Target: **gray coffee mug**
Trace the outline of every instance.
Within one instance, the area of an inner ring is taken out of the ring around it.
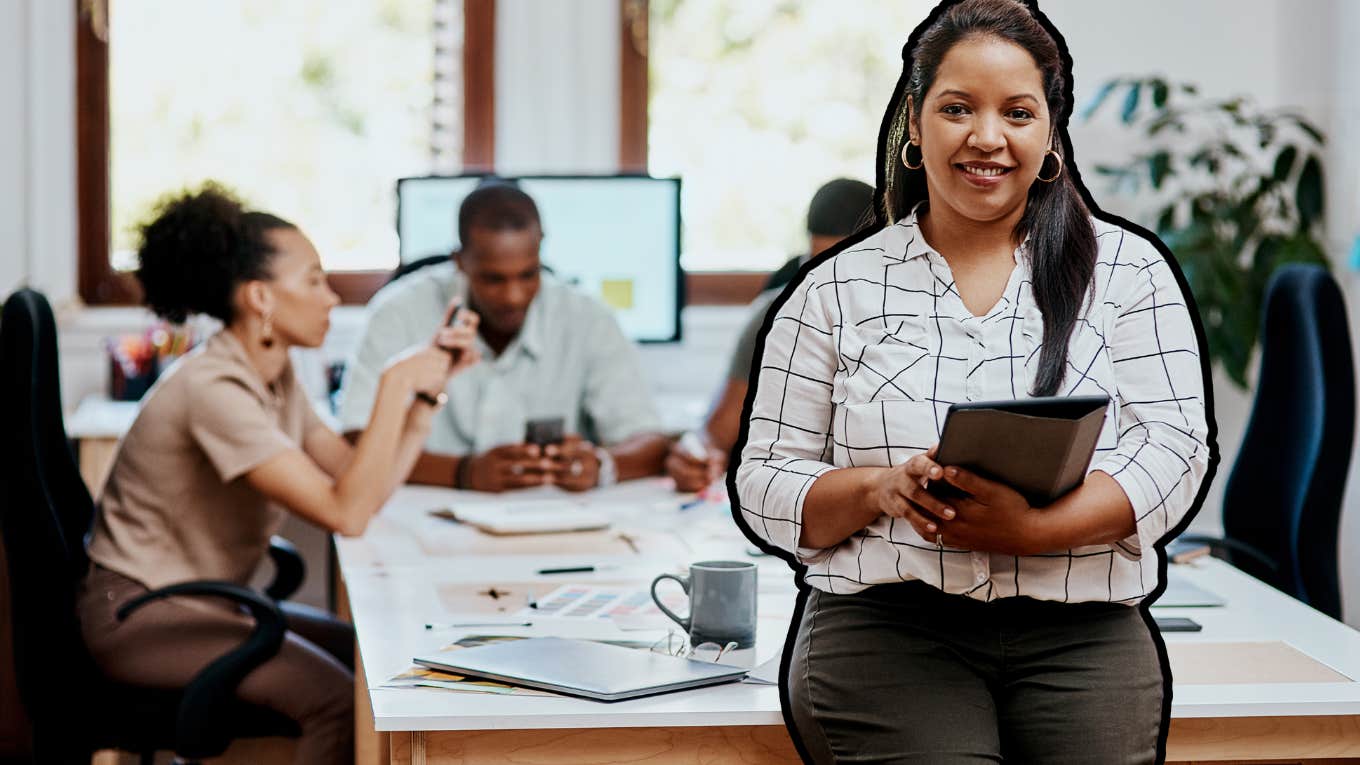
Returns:
[[[691,564],[688,577],[663,574],[656,577],[651,586],[651,595],[660,610],[686,630],[694,647],[709,641],[723,646],[729,642],[736,642],[739,649],[754,646],[757,622],[757,568],[754,563],[738,561],[705,561]],[[690,615],[682,618],[666,607],[656,593],[656,586],[664,579],[672,579],[679,583],[690,599]]]

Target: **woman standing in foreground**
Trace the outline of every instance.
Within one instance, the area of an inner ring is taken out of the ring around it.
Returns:
[[[152,310],[175,323],[196,312],[215,316],[225,326],[167,372],[149,392],[115,459],[87,546],[92,565],[78,600],[83,636],[99,668],[112,680],[141,686],[181,688],[208,663],[242,643],[254,622],[226,602],[207,598],[174,598],[152,602],[120,621],[118,607],[150,590],[188,580],[212,579],[248,586],[286,512],[295,513],[327,530],[348,535],[359,535],[409,472],[423,445],[449,376],[476,362],[475,316],[468,314],[463,325],[432,331],[433,341],[391,361],[384,372],[370,423],[354,447],[318,419],[291,368],[289,348],[321,346],[337,296],[330,290],[315,247],[295,226],[272,215],[243,209],[234,197],[210,184],[200,191],[168,198],[143,230],[137,275]],[[279,653],[246,676],[237,689],[240,699],[273,709],[300,723],[296,762],[332,765],[353,761],[353,636],[350,627],[316,611],[282,603],[290,627]]]
[[[1139,605],[1158,585],[1159,563],[1153,545],[1188,515],[1215,458],[1207,417],[1201,342],[1172,265],[1152,243],[1133,231],[1091,217],[1064,158],[1071,79],[1054,38],[1029,7],[1015,0],[967,0],[942,6],[917,30],[881,148],[886,226],[819,262],[779,308],[768,331],[746,442],[734,480],[742,523],[756,536],[794,556],[809,586],[785,680],[792,719],[807,755],[817,762],[1151,762],[1157,757],[1167,693],[1155,639]],[[932,460],[946,409],[953,402],[1105,393],[1113,400],[1085,483],[1047,507],[1032,507],[1012,488]],[[924,489],[930,481],[951,483],[967,496],[945,502]]]

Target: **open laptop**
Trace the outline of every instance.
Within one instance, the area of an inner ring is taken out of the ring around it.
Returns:
[[[740,680],[748,671],[742,668],[589,641],[554,637],[543,637],[497,643],[415,658],[416,664],[442,671],[490,679],[510,684],[604,701],[616,701]]]

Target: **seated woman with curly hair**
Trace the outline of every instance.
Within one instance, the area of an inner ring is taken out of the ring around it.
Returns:
[[[329,429],[314,412],[289,363],[289,348],[321,346],[338,298],[328,285],[315,247],[297,227],[271,214],[246,210],[230,193],[211,183],[200,190],[166,198],[142,232],[137,275],[152,311],[176,323],[197,312],[219,318],[224,327],[168,371],[148,394],[115,459],[88,544],[92,564],[78,602],[84,638],[98,665],[115,681],[153,687],[181,687],[212,660],[241,643],[253,622],[232,606],[214,601],[180,598],[153,602],[119,622],[117,608],[148,590],[188,580],[211,579],[246,584],[266,553],[270,538],[289,511],[335,533],[359,535],[411,469],[425,440],[448,378],[477,361],[474,339],[476,317],[466,312],[460,325],[432,331],[432,343],[409,350],[387,363],[369,426],[354,446]],[[343,763],[353,759],[353,646],[350,628],[322,614],[287,608],[290,629],[278,654],[246,677],[237,690],[242,700],[275,710],[299,722],[298,763]]]

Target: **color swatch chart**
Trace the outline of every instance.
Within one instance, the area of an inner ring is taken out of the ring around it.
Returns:
[[[648,591],[629,588],[571,584],[560,587],[538,600],[535,607],[526,608],[519,612],[520,616],[538,618],[590,619],[605,619],[660,615]],[[666,606],[672,610],[683,611],[686,607],[686,599],[683,593],[675,593],[673,597],[665,597]]]

